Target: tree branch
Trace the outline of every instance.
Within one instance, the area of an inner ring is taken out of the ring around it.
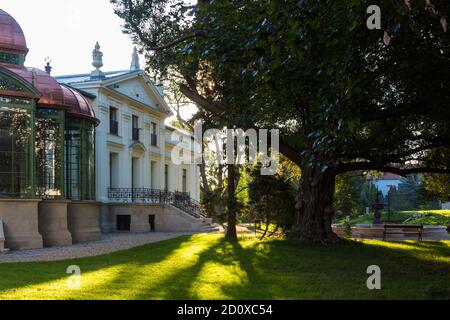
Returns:
[[[159,51],[163,50],[168,49],[178,44],[193,38],[202,37],[206,37],[206,31],[204,30],[195,30],[193,33],[183,36],[168,43],[163,45],[158,45],[154,43],[151,43],[145,48],[149,51]]]
[[[391,166],[387,165],[378,165],[371,162],[353,162],[349,163],[343,163],[338,165],[336,172],[339,174],[352,171],[373,170],[384,172],[388,172],[400,175],[401,176],[405,176],[409,174],[420,173],[450,173],[450,168],[442,168],[424,167],[408,168],[404,169]]]
[[[187,40],[199,37],[206,37],[206,30],[195,30],[191,33],[183,36],[168,43],[167,44],[159,45],[153,41],[152,41],[143,33],[138,24],[135,23],[133,18],[135,15],[134,5],[132,0],[128,0],[127,4],[129,11],[129,17],[127,21],[131,27],[138,36],[141,42],[147,44],[146,50],[151,51],[159,51],[167,49],[172,47]]]

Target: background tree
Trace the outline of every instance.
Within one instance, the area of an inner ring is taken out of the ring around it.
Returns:
[[[265,237],[269,229],[270,224],[275,224],[275,230],[281,228],[284,233],[288,233],[293,224],[295,215],[295,190],[286,178],[278,173],[272,176],[264,175],[260,175],[260,165],[249,169],[250,181],[248,184],[249,204],[255,219],[260,220],[265,222],[264,232],[261,239]]]
[[[337,176],[335,190],[335,200],[334,204],[337,217],[356,216],[363,214],[365,211],[365,196],[364,192],[367,181],[365,174],[362,172],[350,172]],[[370,203],[371,199],[367,201]]]
[[[391,204],[391,209],[398,211],[407,211],[424,209],[439,209],[439,203],[435,195],[428,192],[425,188],[422,181],[422,177],[417,175],[411,175],[401,179],[401,183],[396,187],[391,187],[388,194]]]
[[[444,202],[450,201],[450,175],[440,174],[428,174],[423,176],[423,185],[426,192],[429,196],[436,198]]]
[[[181,1],[166,1],[112,0],[118,15],[125,20],[124,28],[144,50],[155,53],[147,55],[148,65],[163,74],[174,72],[183,79],[179,83],[180,91],[218,120],[224,126],[279,128],[282,134],[280,148],[282,153],[301,168],[302,177],[299,185],[296,220],[290,236],[298,239],[325,242],[338,241],[331,228],[336,175],[358,170],[379,170],[404,175],[421,172],[449,173],[449,145],[450,93],[449,86],[450,48],[446,31],[446,19],[450,10],[443,2],[383,0],[379,2],[383,15],[383,31],[368,30],[366,26],[366,10],[371,1],[264,0],[260,1],[199,1],[194,5]]]

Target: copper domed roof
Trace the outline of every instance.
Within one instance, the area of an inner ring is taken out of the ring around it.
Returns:
[[[0,63],[0,67],[6,68],[8,71],[13,73],[23,81],[30,83],[41,94],[37,104],[41,107],[47,107],[63,109],[71,116],[84,118],[92,121],[99,122],[96,118],[93,109],[87,101],[79,92],[72,88],[60,85],[56,80],[47,73],[41,70],[34,68],[29,68],[19,65]],[[28,51],[24,34],[20,26],[14,18],[4,11],[0,9],[0,51],[6,51],[25,54],[26,55]]]
[[[37,104],[47,106],[64,107],[64,96],[63,91],[61,87],[57,81],[45,72],[35,68],[28,68],[16,65],[10,65],[4,64],[3,67],[4,67],[27,81],[31,84],[41,93],[41,97]]]
[[[67,86],[61,85],[61,87],[64,93],[64,98],[65,104],[68,108],[67,113],[72,116],[86,118],[92,121],[99,122],[97,118],[96,120],[95,114],[91,106],[85,98],[79,92],[72,88]]]
[[[31,84],[42,94],[38,102],[38,106],[64,109],[72,116],[85,118],[92,121],[98,122],[98,121],[92,108],[85,98],[76,90],[59,84],[56,80],[44,71],[34,68],[28,68],[16,65],[0,64],[4,68],[5,68],[17,76]]]
[[[13,17],[6,12],[0,9],[0,50],[21,53],[26,55],[28,52],[28,50],[25,37],[21,27]]]

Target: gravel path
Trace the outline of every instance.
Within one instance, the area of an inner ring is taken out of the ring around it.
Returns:
[[[161,233],[149,233],[135,234],[125,233],[103,234],[101,240],[95,242],[75,244],[71,246],[46,248],[33,250],[14,251],[4,254],[0,254],[0,263],[43,261],[54,261],[101,255],[132,248],[147,244],[175,238],[190,233]]]

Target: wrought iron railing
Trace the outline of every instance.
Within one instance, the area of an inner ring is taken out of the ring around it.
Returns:
[[[132,128],[132,140],[135,141],[140,141],[140,129],[138,128]]]
[[[174,191],[174,192],[165,190],[146,188],[108,188],[108,198],[112,201],[116,201],[124,203],[134,203],[138,202],[142,203],[165,204],[170,204],[196,218],[206,218],[204,210],[201,204],[197,201],[191,198],[189,193]]]

